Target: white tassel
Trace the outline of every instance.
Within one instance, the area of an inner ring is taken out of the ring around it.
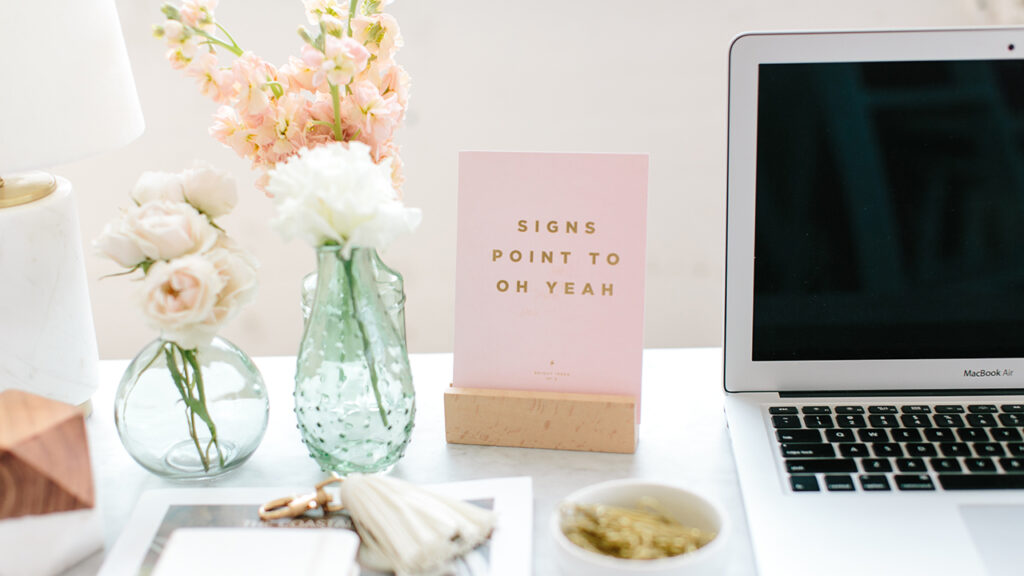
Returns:
[[[368,567],[378,570],[393,570],[397,576],[430,576],[447,572],[452,561],[473,549],[489,538],[495,526],[496,513],[457,499],[448,498],[400,480],[389,477],[352,474],[341,483],[339,491],[341,503],[348,512],[363,542],[360,552],[360,561]]]

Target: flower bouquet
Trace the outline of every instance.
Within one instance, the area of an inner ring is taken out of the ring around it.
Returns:
[[[201,166],[176,174],[144,172],[132,192],[133,205],[107,225],[94,244],[97,250],[126,269],[122,274],[142,273],[138,298],[146,322],[159,331],[162,336],[144,349],[128,367],[119,389],[114,413],[122,442],[137,461],[154,472],[171,477],[209,477],[231,469],[245,461],[263,438],[267,417],[267,400],[262,379],[250,360],[232,344],[216,336],[218,330],[254,297],[257,284],[254,258],[239,248],[213,220],[232,211],[237,199],[234,181],[223,172]],[[181,426],[175,405],[184,413],[185,427]],[[180,433],[187,429],[187,439]]]
[[[260,174],[256,184],[272,197],[277,213],[272,225],[286,238],[301,237],[317,250],[318,266],[307,315],[296,371],[295,408],[302,437],[312,457],[326,470],[341,472],[376,472],[390,468],[403,454],[413,427],[415,405],[406,345],[402,277],[382,263],[377,252],[399,235],[414,230],[420,219],[420,211],[404,207],[400,197],[402,166],[392,136],[404,119],[410,78],[393,59],[402,42],[396,20],[382,10],[383,0],[305,0],[309,29],[300,27],[301,53],[279,68],[244,50],[214,15],[215,0],[185,0],[180,6],[164,5],[165,20],[154,32],[166,41],[171,64],[197,80],[201,91],[219,104],[210,133],[249,161]],[[233,56],[229,65],[218,60],[218,52]]]

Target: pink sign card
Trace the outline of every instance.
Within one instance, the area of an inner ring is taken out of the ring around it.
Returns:
[[[648,155],[475,152],[460,153],[454,367],[454,386],[462,387],[631,395],[639,400],[642,368]]]

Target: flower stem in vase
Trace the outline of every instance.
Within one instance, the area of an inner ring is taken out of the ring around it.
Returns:
[[[182,355],[192,367],[195,380],[195,388],[198,394],[199,415],[207,425],[211,433],[211,439],[204,452],[205,462],[209,463],[209,450],[212,444],[217,450],[219,463],[223,468],[224,464],[224,456],[219,444],[216,426],[212,420],[208,412],[205,389],[199,364],[196,357],[196,350],[183,350]]]
[[[366,327],[361,317],[360,311],[363,307],[357,305],[358,299],[355,284],[352,280],[354,272],[353,263],[356,257],[342,258],[345,269],[345,275],[352,298],[353,310],[366,355],[366,359],[372,387],[382,422],[385,427],[389,426],[388,421],[379,390],[379,377],[377,373],[376,364],[373,350],[366,332]]]

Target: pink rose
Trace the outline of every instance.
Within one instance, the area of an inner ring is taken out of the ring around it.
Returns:
[[[184,202],[184,196],[183,186],[180,175],[171,173],[150,171],[141,173],[131,193],[132,198],[136,204],[140,205],[155,201]]]
[[[181,173],[181,180],[185,200],[199,211],[213,219],[230,213],[237,203],[237,192],[234,178],[230,174],[207,165],[200,164]]]
[[[132,236],[126,228],[124,218],[119,218],[106,225],[102,233],[93,243],[94,249],[100,254],[113,260],[123,267],[131,269],[136,267],[147,259]]]
[[[162,200],[147,203],[125,211],[125,233],[133,239],[146,257],[153,260],[170,260],[188,254],[195,254],[205,252],[211,248],[217,240],[218,232],[211,224],[208,219],[189,204]]]
[[[209,342],[216,333],[217,323],[211,322],[218,295],[225,284],[214,264],[202,256],[190,255],[168,262],[156,262],[149,270],[142,284],[141,301],[143,312],[149,324],[162,332],[162,337],[176,343],[184,349],[193,349],[202,344]]]

